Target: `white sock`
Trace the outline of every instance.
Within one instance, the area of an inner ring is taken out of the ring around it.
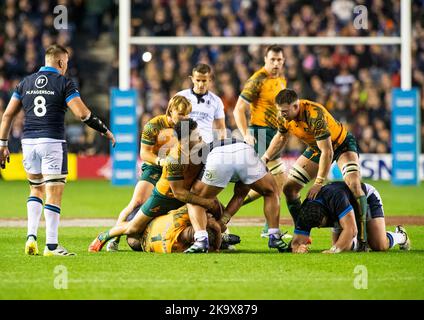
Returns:
[[[195,242],[196,241],[202,242],[204,241],[208,241],[208,234],[206,230],[199,230],[201,231],[196,231],[194,235]]]
[[[386,235],[389,240],[389,244],[390,248],[392,248],[397,244],[404,244],[406,240],[406,238],[404,234],[402,233],[397,233],[388,231],[387,230]]]
[[[27,232],[27,236],[31,235],[35,237],[34,239],[36,239],[40,219],[43,207],[43,203],[42,199],[39,198],[34,196],[30,196],[28,199],[27,204],[27,213],[28,221]]]
[[[44,214],[46,222],[46,244],[58,244],[58,229],[60,218],[60,208],[54,205],[46,204],[44,208]]]
[[[357,250],[358,252],[359,244],[359,243],[356,237],[354,237],[353,240],[351,250],[356,252]]]
[[[271,236],[271,234],[278,236],[276,235],[281,236],[281,232],[279,228],[270,228],[269,227],[268,232]]]

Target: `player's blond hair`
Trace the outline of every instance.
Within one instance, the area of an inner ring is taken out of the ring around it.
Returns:
[[[166,110],[166,114],[167,116],[171,116],[171,112],[175,110],[176,110],[183,113],[187,115],[188,114],[192,111],[192,107],[191,103],[186,97],[178,95],[175,95],[174,97],[169,100],[168,106]]]
[[[45,56],[48,59],[53,59],[63,54],[69,54],[65,47],[62,46],[57,44],[52,44],[54,45],[51,45],[46,49]]]

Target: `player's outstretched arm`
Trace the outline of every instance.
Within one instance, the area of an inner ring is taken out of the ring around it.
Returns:
[[[288,140],[287,133],[283,134],[281,132],[277,132],[272,139],[268,148],[262,157],[261,160],[265,162],[266,163],[270,160],[275,158],[281,151],[285,146]]]
[[[221,118],[223,119],[215,119],[213,122],[213,129],[217,131],[218,135],[218,139],[225,139],[226,137],[226,133],[225,118]]]
[[[353,239],[357,236],[357,228],[353,208],[342,218],[339,221],[342,230],[335,244],[328,250],[323,251],[323,253],[338,253],[343,251],[347,251],[351,250],[352,244]]]
[[[88,109],[81,99],[80,97],[75,97],[67,104],[75,116],[77,117],[87,125],[92,128],[99,132],[106,137],[112,142],[112,146],[114,147],[116,143],[114,136],[112,133],[102,121]]]
[[[157,154],[154,153],[154,146],[141,143],[140,154],[140,158],[144,161],[150,162],[162,167],[165,163],[165,159],[164,158],[160,158]]]
[[[8,148],[8,139],[12,122],[14,118],[21,109],[21,100],[12,97],[2,117],[0,128],[0,166],[3,170],[6,166],[6,162],[10,162],[10,154]]]
[[[249,105],[243,98],[239,97],[233,112],[234,118],[237,126],[244,139],[245,142],[251,145],[255,145],[255,138],[247,131],[248,127],[247,122],[246,113],[249,109]]]
[[[170,186],[175,197],[177,199],[182,202],[201,206],[205,208],[213,214],[220,214],[221,208],[220,202],[215,199],[209,199],[203,198],[191,192],[184,187],[184,180],[175,180],[173,181],[169,181]]]
[[[321,140],[317,140],[317,145],[321,152],[321,154],[319,162],[319,166],[317,176],[313,186],[310,189],[307,195],[308,199],[315,199],[318,193],[323,186],[324,182],[327,177],[330,170],[333,159],[334,154],[330,136],[328,138]]]

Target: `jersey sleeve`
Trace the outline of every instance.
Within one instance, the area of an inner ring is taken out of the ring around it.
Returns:
[[[311,228],[308,226],[304,225],[302,219],[297,219],[296,223],[295,224],[294,234],[308,236],[310,235]]]
[[[217,107],[214,115],[214,119],[224,119],[225,117],[224,106],[222,101],[218,96],[217,101]]]
[[[339,220],[346,216],[349,212],[353,210],[353,208],[346,194],[342,192],[338,192],[331,198],[331,202],[330,205],[332,210],[331,210],[338,219]]]
[[[73,98],[80,97],[80,94],[78,88],[74,82],[70,79],[66,79],[65,92],[65,100],[67,105]]]
[[[144,127],[143,131],[142,132],[141,143],[152,146],[156,144],[157,138],[159,134],[159,130],[160,131],[158,127],[150,122],[148,122]]]
[[[22,100],[23,96],[23,82],[25,81],[21,81],[16,87],[12,95],[12,98],[19,99],[17,100]]]
[[[257,100],[260,94],[263,83],[263,81],[264,77],[257,76],[255,77],[251,77],[246,83],[240,95],[240,97],[249,103],[250,103]]]
[[[284,135],[285,134],[288,132],[288,121],[286,119],[278,117],[277,119],[278,123],[278,131],[282,134]]]
[[[311,111],[310,109],[308,112],[308,123],[313,134],[315,139],[318,141],[320,140],[324,140],[331,136],[331,134],[329,130],[328,125],[323,112],[322,109],[317,106],[313,106]]]

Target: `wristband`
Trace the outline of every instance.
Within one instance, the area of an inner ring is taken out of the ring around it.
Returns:
[[[83,119],[83,122],[90,127],[99,132],[103,134],[105,134],[108,130],[107,126],[96,116],[92,114],[94,113],[90,113],[90,117],[89,115],[88,119]]]
[[[318,176],[315,180],[315,184],[319,185],[323,185],[325,180],[325,178]]]
[[[8,147],[8,140],[4,139],[0,139],[0,147]]]

